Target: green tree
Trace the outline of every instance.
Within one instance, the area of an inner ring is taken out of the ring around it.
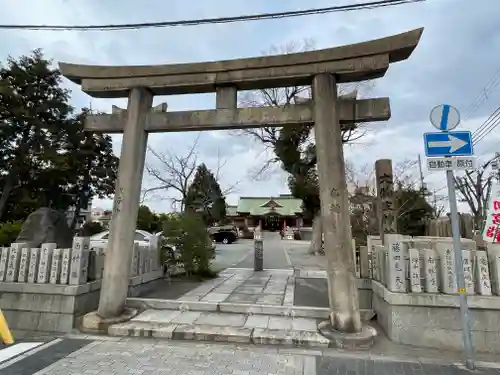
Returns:
[[[434,209],[426,200],[421,191],[416,189],[412,186],[405,186],[401,184],[397,184],[395,188],[395,201],[397,224],[399,234],[414,236],[425,236],[425,227],[427,220],[433,217]]]
[[[201,216],[191,213],[184,213],[179,215],[170,215],[164,223],[163,229],[164,243],[162,247],[162,261],[167,264],[172,263],[183,268],[188,276],[195,274],[202,277],[214,276],[210,269],[211,260],[215,257],[215,253],[211,246],[209,235]],[[176,248],[180,252],[179,259],[169,249]]]
[[[72,107],[68,104],[69,92],[60,86],[61,76],[58,70],[51,68],[51,61],[44,59],[41,50],[35,50],[30,56],[22,56],[18,59],[9,58],[6,64],[0,68],[0,178],[1,186],[0,209],[0,219],[15,219],[29,211],[31,207],[37,208],[43,204],[68,206],[71,200],[65,195],[61,195],[57,185],[43,185],[46,179],[39,180],[41,170],[51,168],[48,155],[55,153],[53,141],[55,136],[63,130],[72,111]],[[46,197],[43,193],[49,187],[55,189],[59,198],[57,202],[45,202]],[[53,177],[50,173],[46,177]]]
[[[80,228],[79,233],[80,236],[84,236],[88,237],[102,232],[106,230],[103,225],[99,222],[95,221],[96,222],[87,222]]]
[[[152,231],[152,227],[156,224],[156,215],[152,212],[148,206],[142,205],[141,205],[138,210],[137,225],[137,229],[147,231],[149,232]]]
[[[221,189],[213,173],[207,168],[205,164],[200,164],[197,168],[193,180],[188,189],[185,204],[186,212],[198,213],[202,218],[203,222],[207,225],[211,225],[216,222],[222,222],[226,216],[226,203]]]
[[[57,152],[51,155],[53,167],[48,172],[53,183],[58,180],[60,185],[72,199],[72,204],[75,208],[75,216],[70,228],[74,228],[81,209],[86,208],[93,197],[106,198],[113,195],[118,172],[119,159],[113,154],[112,138],[108,135],[83,130],[85,119],[89,113],[89,109],[83,108],[82,111],[68,120],[68,125],[58,138]]]

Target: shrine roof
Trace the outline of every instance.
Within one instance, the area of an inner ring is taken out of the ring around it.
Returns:
[[[283,195],[276,197],[240,197],[237,208],[237,212],[249,214],[255,216],[259,216],[274,213],[285,216],[294,216],[303,212],[302,205],[302,200],[288,195]]]

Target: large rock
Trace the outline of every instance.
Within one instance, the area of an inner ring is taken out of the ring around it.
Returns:
[[[39,248],[42,243],[56,243],[58,248],[70,248],[72,245],[73,233],[67,223],[67,218],[65,214],[50,208],[42,207],[29,215],[25,221],[16,242],[28,243],[30,248]]]

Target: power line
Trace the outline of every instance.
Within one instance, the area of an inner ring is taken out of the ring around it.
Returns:
[[[495,110],[481,126],[474,132],[472,137],[474,146],[476,145],[498,125],[500,120],[500,107],[497,107]]]
[[[64,31],[112,31],[134,29],[175,27],[184,26],[231,23],[272,19],[278,19],[323,14],[338,12],[343,12],[367,9],[372,9],[427,1],[425,0],[379,0],[362,3],[311,9],[270,13],[265,13],[230,17],[208,18],[189,20],[138,23],[128,24],[88,25],[76,25],[72,26],[64,25],[0,25],[0,29],[35,30]]]

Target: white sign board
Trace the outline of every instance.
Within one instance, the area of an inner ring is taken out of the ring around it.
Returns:
[[[476,158],[472,156],[468,157],[445,157],[439,158],[437,157],[427,158],[427,167],[430,172],[438,171],[457,170],[470,170],[476,168]]]
[[[496,182],[492,187],[487,216],[486,222],[483,233],[483,238],[486,242],[493,243],[500,243],[500,184]]]

